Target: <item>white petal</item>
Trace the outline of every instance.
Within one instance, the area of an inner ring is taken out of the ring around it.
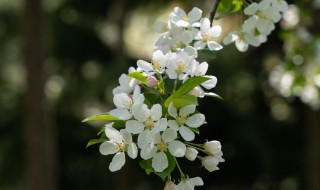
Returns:
[[[230,32],[225,38],[224,37],[223,44],[227,45],[233,42],[239,38],[239,32],[237,31],[232,31],[234,32]]]
[[[162,134],[162,140],[167,143],[170,142],[171,142],[177,138],[177,132],[174,130],[170,128],[166,129]]]
[[[162,114],[162,108],[160,104],[156,104],[154,105],[153,105],[150,111],[150,115],[153,120],[156,121],[157,121],[161,118]]]
[[[132,136],[130,132],[124,129],[121,129],[120,132],[122,136],[123,140],[126,144],[130,144],[132,141]]]
[[[124,152],[117,152],[119,153],[115,154],[113,158],[111,164],[110,162],[109,168],[111,172],[117,171],[121,169],[125,163],[125,156]]]
[[[195,58],[199,56],[198,55],[197,49],[191,46],[188,46],[184,48],[184,52],[187,52],[189,56],[194,56]]]
[[[235,44],[237,49],[242,52],[248,51],[247,50],[249,46],[250,45],[243,40],[239,40],[241,39],[237,40]]]
[[[152,160],[152,166],[156,172],[161,172],[168,167],[168,160],[166,154],[162,152],[159,152],[155,154]]]
[[[129,109],[132,103],[132,101],[130,97],[129,98],[128,94],[124,93],[119,93],[121,94],[116,94],[113,99],[113,101],[116,107],[119,108],[124,108]]]
[[[190,127],[194,128],[198,128],[199,127],[205,123],[205,116],[203,114],[197,113],[199,114],[195,114],[188,118],[186,122],[186,124]]]
[[[212,38],[219,37],[222,31],[221,27],[218,25],[214,26],[213,27],[209,29],[208,33],[211,39]]]
[[[188,14],[189,22],[192,23],[199,20],[202,16],[202,10],[196,7],[194,7]]]
[[[188,160],[193,161],[197,158],[198,152],[195,148],[189,147],[187,147],[186,151],[185,156]]]
[[[152,137],[152,135],[150,131],[151,130],[145,130],[141,132],[138,136],[138,147],[142,149],[143,148],[147,147],[148,143],[149,144]]]
[[[102,143],[99,148],[100,153],[103,155],[115,154],[117,151],[115,147],[115,144],[112,143],[108,141],[106,141]]]
[[[131,118],[132,116],[132,115],[127,109],[123,108],[116,108],[118,109],[114,109],[109,112],[109,114],[122,120],[127,120]]]
[[[256,3],[251,3],[249,6],[244,9],[244,13],[247,15],[251,15],[255,14],[258,10],[259,9],[259,5]]]
[[[194,47],[198,50],[201,50],[205,48],[206,45],[207,44],[202,41],[197,41],[194,43]]]
[[[145,71],[153,71],[153,66],[149,63],[143,60],[138,60],[137,63],[138,67]]]
[[[203,20],[202,18],[200,22],[201,24],[201,29],[200,27],[201,31],[202,36],[203,35],[207,33],[209,31],[210,27],[210,22],[208,18],[203,18]]]
[[[156,154],[157,148],[153,145],[150,144],[146,147],[141,149],[140,155],[142,159],[146,160],[151,158]]]
[[[110,126],[107,126],[105,129],[105,133],[108,138],[113,141],[118,142],[122,142],[122,137],[119,131]]]
[[[182,107],[179,112],[179,115],[183,115],[186,116],[195,112],[196,106],[197,105],[188,105],[183,107]]]
[[[214,41],[208,41],[208,43],[207,44],[209,49],[212,50],[217,51],[222,49],[224,47],[222,46],[218,43]]]
[[[168,126],[173,129],[177,131],[179,130],[179,126],[177,122],[175,121],[177,120],[169,120],[168,122]]]
[[[137,105],[133,105],[132,110],[133,116],[140,122],[144,122],[148,119],[150,115],[150,111],[147,106],[146,104],[135,104]]]
[[[134,134],[138,134],[142,132],[145,126],[143,125],[144,124],[135,120],[128,120],[126,123],[126,131],[127,129],[130,133]]]
[[[201,84],[201,85],[207,89],[211,89],[215,87],[217,83],[217,78],[215,76],[207,75],[206,76],[206,77],[212,78],[208,80]]]
[[[183,157],[185,156],[186,148],[185,144],[179,141],[172,141],[171,143],[170,141],[168,148],[171,154],[176,157]]]
[[[197,69],[196,75],[198,76],[202,76],[205,75],[208,69],[208,63],[207,62],[203,62],[200,64],[199,65]]]
[[[177,74],[175,70],[173,69],[166,69],[166,73],[170,79],[176,79],[177,78]]]
[[[181,35],[180,36],[181,40],[184,44],[188,44],[192,42],[193,38],[192,33],[189,31],[183,31]]]
[[[189,179],[190,183],[191,183],[196,186],[203,186],[203,184],[204,184],[202,179],[199,177],[194,177],[196,178],[191,178]]]
[[[188,127],[182,126],[179,128],[179,132],[183,139],[187,141],[191,141],[194,140],[195,136],[194,132],[190,129]]]
[[[167,118],[161,118],[161,119],[157,121],[154,125],[154,127],[152,131],[154,133],[161,132],[159,131],[164,131],[167,127],[168,126],[167,122]]]
[[[169,115],[175,118],[177,118],[177,110],[174,106],[172,102],[169,104],[168,111]]]
[[[128,151],[127,152],[129,157],[133,159],[135,159],[137,157],[138,153],[138,149],[135,143],[134,144],[133,142],[129,144]]]

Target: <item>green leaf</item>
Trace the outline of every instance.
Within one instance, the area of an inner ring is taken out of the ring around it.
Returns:
[[[187,105],[198,105],[198,100],[196,96],[190,95],[184,95],[178,98],[174,98],[173,101],[172,100],[174,106],[179,109]]]
[[[108,139],[93,139],[91,140],[87,143],[86,148],[87,148],[93,145],[101,143],[106,141]]]
[[[154,172],[153,168],[152,167],[152,159],[147,159],[149,160],[144,160],[140,161],[139,165],[140,165],[141,168],[145,169],[146,173],[149,175],[153,172]]]
[[[132,72],[128,74],[128,76],[136,79],[139,81],[140,81],[145,84],[147,83],[147,79],[148,77],[143,75],[142,72]]]
[[[120,120],[120,119],[111,115],[107,113],[102,113],[104,114],[94,115],[89,117],[83,120],[82,122],[95,121],[113,121]]]
[[[222,15],[223,15],[233,12],[237,12],[241,10],[243,5],[243,0],[221,0],[221,2],[218,7],[217,11]]]
[[[190,126],[189,130],[190,129],[195,133],[199,135],[200,135],[200,132],[198,128],[191,128]]]
[[[184,95],[186,94],[195,87],[206,81],[210,79],[210,78],[202,76],[197,76],[189,78],[186,82],[181,85],[179,89],[168,98],[167,99],[165,102],[165,106],[168,107],[169,105],[173,100],[174,99],[179,98]]]
[[[216,98],[218,99],[223,100],[223,98],[217,94],[212,92],[208,92],[210,93],[204,93],[205,96]]]
[[[200,53],[198,54],[203,55],[209,59],[215,59],[216,57],[216,53],[215,52],[208,49],[204,49],[198,52]]]
[[[126,123],[126,121],[120,120],[119,121],[115,121],[113,125],[112,126],[113,128],[117,128],[124,127]]]

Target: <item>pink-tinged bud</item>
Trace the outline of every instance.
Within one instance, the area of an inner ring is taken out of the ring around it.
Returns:
[[[148,87],[152,87],[157,86],[158,82],[158,80],[153,76],[149,76],[147,79],[147,85]]]
[[[195,160],[198,154],[198,151],[195,149],[191,147],[187,147],[186,151],[185,156],[188,160],[193,161]]]
[[[166,183],[164,190],[175,190],[176,188],[176,184],[173,183],[175,182],[170,181]]]
[[[219,168],[217,166],[219,162],[219,160],[214,156],[207,156],[203,158],[202,163],[205,168],[210,172],[217,170],[219,170]]]
[[[205,150],[209,152],[209,154],[214,155],[220,152],[221,152],[221,145],[219,141],[208,141],[210,142],[206,142],[203,147],[204,147]]]

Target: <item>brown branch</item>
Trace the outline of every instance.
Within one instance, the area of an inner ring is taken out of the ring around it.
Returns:
[[[214,5],[211,12],[210,13],[210,17],[209,18],[210,22],[210,26],[212,26],[212,23],[217,10],[219,4],[221,0],[215,0]]]

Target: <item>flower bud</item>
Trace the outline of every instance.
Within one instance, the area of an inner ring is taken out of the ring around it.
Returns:
[[[208,141],[210,142],[206,142],[204,145],[204,149],[210,153],[208,154],[214,155],[220,152],[221,152],[221,145],[219,141]]]
[[[185,156],[188,160],[193,161],[196,159],[198,152],[197,150],[191,147],[187,147],[186,151]]]
[[[210,172],[217,170],[219,170],[219,168],[217,166],[219,162],[219,160],[214,156],[207,156],[203,158],[202,163],[205,168]]]
[[[175,190],[176,188],[176,184],[173,183],[175,182],[170,181],[168,182],[166,182],[166,184],[164,188],[164,190]]]
[[[149,76],[147,79],[147,85],[148,87],[152,87],[157,86],[158,81],[157,80],[154,76]]]

